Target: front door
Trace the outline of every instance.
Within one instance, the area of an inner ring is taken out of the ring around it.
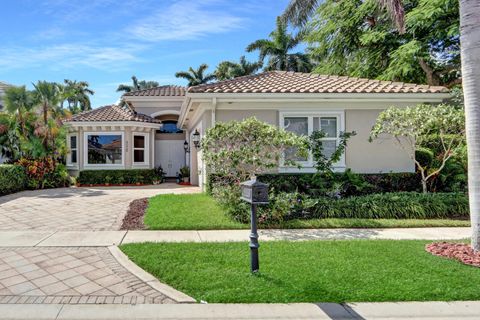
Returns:
[[[183,145],[185,141],[181,140],[157,140],[155,143],[155,166],[161,166],[166,174],[167,177],[175,177],[179,171],[181,167],[185,166],[185,153]]]

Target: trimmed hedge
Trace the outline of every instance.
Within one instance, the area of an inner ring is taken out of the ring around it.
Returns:
[[[3,195],[20,191],[24,190],[26,188],[27,176],[25,170],[22,166],[14,165],[0,165],[0,195]]]
[[[305,210],[302,218],[354,218],[377,219],[433,219],[456,218],[467,219],[469,216],[469,208],[468,197],[462,193],[432,193],[401,192],[395,193],[374,194],[363,196],[358,196],[340,199],[318,198],[308,200],[310,208]]]
[[[105,183],[114,184],[134,184],[138,183],[145,184],[152,184],[155,179],[160,179],[156,174],[154,169],[131,169],[127,170],[85,170],[80,172],[77,182],[81,184],[107,184]]]

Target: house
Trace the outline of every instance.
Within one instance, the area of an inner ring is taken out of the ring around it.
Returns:
[[[335,166],[335,170],[340,171],[350,168],[357,173],[413,172],[415,168],[413,161],[397,147],[392,137],[384,137],[373,142],[368,141],[370,130],[380,112],[390,106],[404,107],[421,103],[439,103],[450,96],[447,89],[443,87],[345,77],[276,71],[186,88],[175,86],[164,86],[127,93],[123,97],[126,106],[107,106],[77,115],[68,123],[70,130],[68,141],[70,151],[67,162],[70,170],[102,169],[152,168],[161,165],[169,176],[175,176],[181,166],[189,165],[191,169],[191,180],[193,184],[204,185],[205,168],[202,162],[201,149],[193,146],[194,136],[202,135],[217,122],[242,119],[253,116],[261,120],[305,136],[320,129],[327,133],[324,144],[326,152],[332,152],[339,141],[339,134],[343,131],[356,131],[357,135],[350,139],[345,154]],[[314,172],[312,156],[301,160],[302,169],[279,165],[278,172]]]

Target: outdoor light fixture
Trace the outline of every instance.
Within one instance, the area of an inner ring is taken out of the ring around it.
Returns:
[[[200,148],[200,134],[197,129],[196,129],[192,137],[193,137],[193,142],[196,149]]]
[[[259,271],[259,258],[258,251],[259,245],[258,241],[257,224],[257,217],[256,213],[258,204],[268,204],[268,185],[260,182],[253,178],[254,179],[241,183],[241,188],[242,192],[241,199],[251,204],[251,226],[250,241],[249,245],[251,254],[251,272],[255,273]]]
[[[188,142],[185,140],[184,145],[183,143],[185,153],[189,153],[190,151]]]

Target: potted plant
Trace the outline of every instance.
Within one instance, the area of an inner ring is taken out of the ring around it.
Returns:
[[[135,178],[136,183],[134,183],[138,186],[140,186],[144,180],[144,177],[140,175],[136,175]]]
[[[190,178],[190,168],[187,166],[183,166],[185,167],[180,168],[180,174],[184,183],[188,183]]]
[[[153,183],[153,184],[157,185],[163,182],[164,182],[165,174],[165,173],[162,167],[161,166],[154,168],[155,176],[152,181]]]

